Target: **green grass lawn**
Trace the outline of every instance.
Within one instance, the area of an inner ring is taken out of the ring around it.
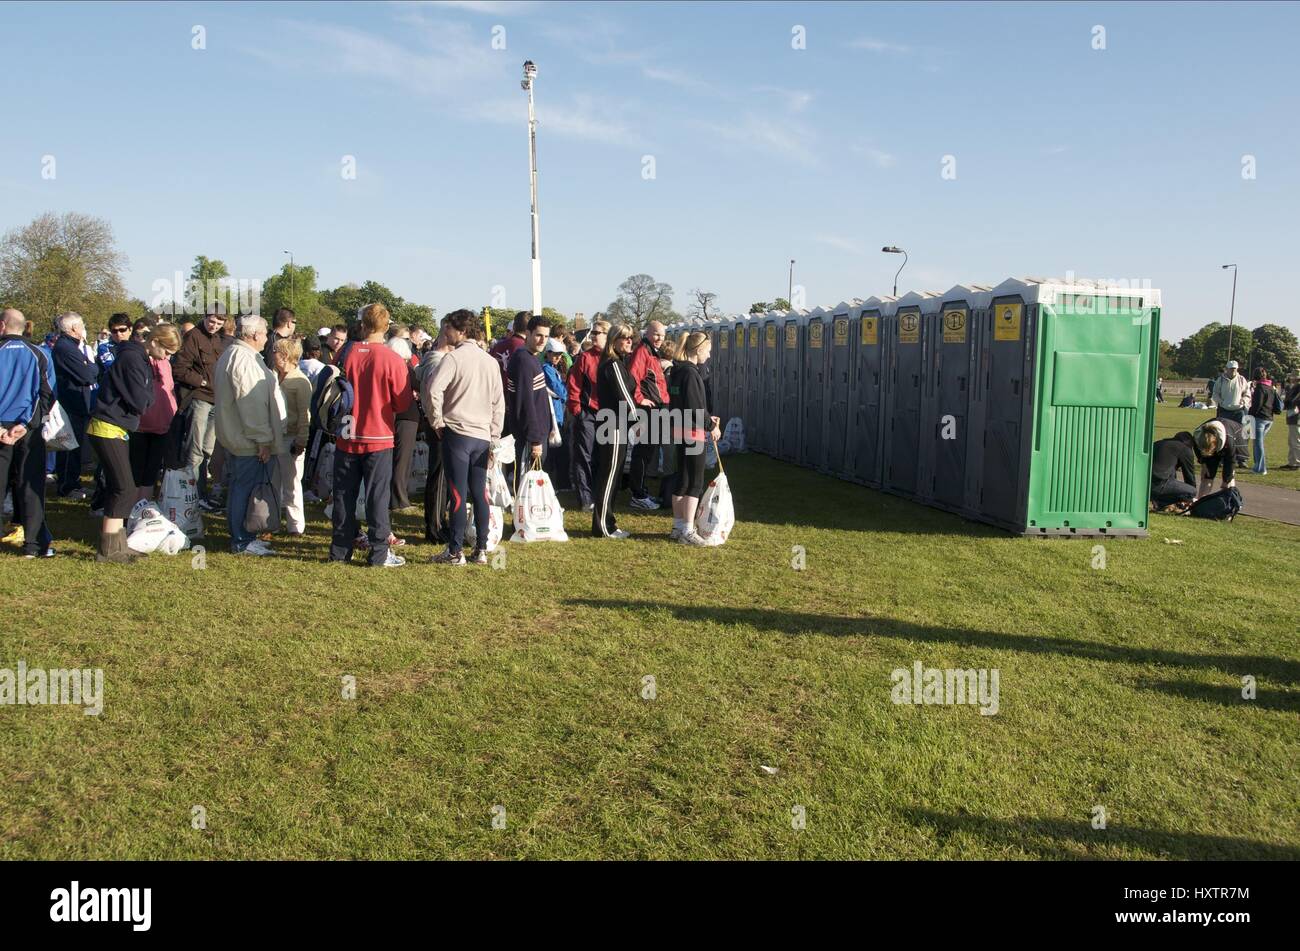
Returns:
[[[1284,414],[1277,417],[1265,438],[1266,459],[1269,469],[1266,475],[1256,475],[1248,466],[1237,470],[1236,476],[1240,481],[1265,484],[1300,490],[1300,470],[1283,471],[1279,468],[1287,463],[1287,448],[1286,444],[1288,433]],[[1165,438],[1184,430],[1190,432],[1198,425],[1214,417],[1216,411],[1208,410],[1183,409],[1169,403],[1157,405],[1153,439]],[[1254,460],[1253,444],[1248,451],[1250,466]]]
[[[279,558],[232,558],[212,518],[206,569],[194,570],[189,553],[125,567],[94,564],[85,506],[55,505],[51,519],[61,557],[31,562],[3,553],[0,667],[103,667],[106,705],[98,718],[71,707],[0,706],[0,858],[1300,858],[1300,634],[1297,630],[1297,528],[1247,518],[1223,525],[1155,515],[1150,539],[1106,539],[1104,569],[1094,569],[1094,539],[1022,539],[752,454],[728,462],[740,520],[723,549],[688,549],[665,541],[668,515],[619,513],[630,542],[589,539],[589,517],[570,512],[571,543],[508,547],[505,568],[434,568],[412,517],[400,519],[411,563],[397,571],[325,564],[326,528],[317,509],[305,540],[278,543]],[[924,666],[999,669],[999,714],[982,717],[977,707],[892,704],[891,670]],[[1258,678],[1257,699],[1241,699],[1242,675]],[[356,699],[341,697],[341,676],[356,676]],[[793,545],[806,550],[806,570],[791,569]],[[206,829],[191,828],[193,806],[206,809]],[[1092,828],[1095,806],[1106,809],[1107,829]],[[656,699],[642,699],[645,676],[655,677]],[[493,807],[504,806],[505,829],[492,828]],[[793,807],[803,806],[807,827],[793,829]]]

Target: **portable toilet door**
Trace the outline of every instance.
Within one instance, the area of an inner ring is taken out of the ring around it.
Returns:
[[[776,441],[771,454],[790,463],[800,462],[800,408],[803,362],[802,318],[799,311],[786,311],[777,324],[776,347],[781,369],[774,410],[781,423],[774,436]]]
[[[850,434],[847,440],[851,480],[876,488],[880,488],[882,471],[881,458],[883,371],[888,365],[881,359],[883,354],[881,323],[884,301],[877,297],[871,297],[851,313],[850,330],[854,342]]]
[[[924,326],[922,316],[922,305],[933,299],[929,293],[910,292],[898,300],[893,316],[885,322],[891,341],[890,370],[886,406],[887,421],[884,489],[910,498],[917,494],[923,362],[923,346]]]
[[[761,316],[755,315],[748,323],[746,329],[745,417],[745,425],[748,447],[752,449],[756,448],[755,442],[761,441],[762,397],[761,374]]]
[[[967,459],[972,432],[970,406],[975,370],[972,326],[976,315],[984,315],[990,299],[988,286],[957,285],[943,295],[939,308],[926,316],[926,355],[928,371],[924,383],[923,405],[921,490],[918,495],[929,504],[952,512],[967,513],[973,506],[973,499],[968,499]]]
[[[990,291],[990,308],[980,326],[982,341],[977,381],[984,417],[976,516],[984,521],[1018,532],[1025,528],[1031,421],[1032,360],[1037,328],[1037,286],[1027,281],[1007,280]]]
[[[832,312],[817,306],[804,320],[804,348],[801,423],[802,428],[798,461],[803,465],[820,470],[826,467],[825,442],[826,408],[828,384],[829,326]]]
[[[846,447],[850,414],[850,384],[852,373],[852,346],[850,336],[850,312],[857,302],[844,301],[832,309],[828,339],[825,407],[824,447],[822,471],[839,476],[846,476],[848,467]]]
[[[758,450],[776,458],[780,444],[781,414],[780,399],[781,367],[781,351],[778,345],[782,316],[774,312],[764,316],[762,323],[762,343],[760,357],[762,380],[762,398],[763,408],[761,424],[761,444]]]
[[[746,354],[746,319],[736,319],[731,329],[731,353],[730,357],[731,369],[729,382],[731,393],[729,417],[740,417],[748,432],[748,421],[745,417],[745,375],[747,367]]]
[[[1032,534],[1147,535],[1155,382],[1157,374],[1160,304],[1160,291],[1073,279],[1038,281],[1030,303],[1037,332],[1030,356],[1035,360],[1025,391],[1030,423],[1022,429],[1029,448],[1028,484],[1023,531]]]
[[[730,344],[730,321],[722,319],[714,323],[711,335],[711,350],[709,362],[711,369],[712,384],[710,394],[711,399],[710,408],[712,415],[718,416],[723,427],[727,421],[730,401],[730,390],[729,377],[730,371],[729,358],[731,353]],[[676,359],[682,359],[684,355],[678,354]]]

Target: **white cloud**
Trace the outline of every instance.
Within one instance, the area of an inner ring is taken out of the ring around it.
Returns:
[[[690,123],[713,134],[722,140],[742,146],[749,150],[773,153],[809,167],[819,164],[816,153],[811,147],[813,134],[806,127],[791,121],[774,121],[765,117],[749,114],[737,120],[716,122],[695,120]]]
[[[891,153],[869,145],[858,144],[850,147],[850,153],[868,158],[880,168],[890,168],[896,164],[897,157]]]
[[[848,45],[852,48],[866,50],[872,52],[889,53],[904,55],[914,52],[914,47],[904,44],[900,44],[869,37],[864,37],[850,41]]]
[[[812,102],[813,94],[806,91],[789,89],[773,86],[757,86],[753,91],[757,93],[770,95],[778,99],[789,112],[801,112]]]
[[[812,240],[829,246],[853,255],[866,255],[866,250],[859,242],[841,236],[824,234],[814,236]]]
[[[397,5],[404,6],[424,7],[463,10],[469,12],[497,15],[516,14],[525,14],[537,8],[540,4],[531,0],[398,0]]]

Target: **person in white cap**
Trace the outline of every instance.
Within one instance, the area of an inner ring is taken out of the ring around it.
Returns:
[[[1239,372],[1238,361],[1230,360],[1226,363],[1224,372],[1214,381],[1211,391],[1212,399],[1218,408],[1217,417],[1221,419],[1229,419],[1240,425],[1243,421],[1249,398],[1250,383]]]
[[[563,343],[559,338],[553,336],[547,339],[543,351],[543,374],[549,394],[554,421],[553,432],[565,433],[565,404],[567,396],[566,369],[563,362],[567,351]],[[544,467],[550,476],[557,491],[567,491],[570,487],[567,441],[561,435],[561,442],[548,453]]]

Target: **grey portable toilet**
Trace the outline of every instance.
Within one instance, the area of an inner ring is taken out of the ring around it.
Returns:
[[[762,415],[759,429],[757,450],[777,458],[781,442],[781,426],[782,422],[780,394],[781,378],[781,352],[779,341],[784,316],[782,312],[772,311],[763,316],[761,326],[762,332],[760,354],[762,407]]]
[[[922,383],[922,408],[920,432],[918,500],[948,511],[968,514],[974,508],[973,485],[967,466],[971,443],[983,439],[971,426],[970,409],[976,370],[975,324],[984,317],[988,309],[991,288],[985,285],[957,285],[941,296],[938,309],[925,313],[924,345],[925,372]]]
[[[745,382],[745,425],[747,444],[752,450],[754,439],[760,438],[759,433],[762,418],[761,351],[762,315],[753,315],[746,325],[745,359],[746,363]]]
[[[826,463],[825,452],[825,430],[828,381],[827,377],[831,311],[823,307],[816,307],[804,318],[802,382],[800,416],[801,428],[797,461],[801,464],[815,469],[824,469]]]
[[[884,311],[895,303],[895,297],[882,298],[873,296],[850,311],[850,331],[853,344],[851,414],[847,444],[849,479],[878,489],[882,482],[882,426],[885,371],[888,365],[882,356],[885,349],[882,325]]]
[[[937,311],[938,295],[932,292],[910,292],[899,299],[884,323],[890,349],[886,397],[885,470],[883,486],[887,491],[911,498],[917,495],[921,416],[922,377],[925,371],[923,356],[925,330],[924,313]]]
[[[827,358],[823,463],[819,470],[846,478],[849,469],[847,442],[850,414],[850,399],[853,349],[850,333],[850,316],[854,307],[862,302],[856,300],[839,302],[831,311]]]
[[[714,322],[711,338],[712,347],[709,363],[712,367],[710,392],[712,414],[718,416],[724,428],[729,416],[731,388],[730,383],[731,366],[730,361],[731,351],[730,342],[732,321],[728,318],[721,318]],[[678,359],[682,358],[682,354],[678,354]]]
[[[797,462],[800,436],[800,402],[802,381],[802,359],[801,316],[799,310],[779,311],[778,331],[775,343],[780,369],[777,400],[773,407],[774,412],[779,415],[778,441],[774,455],[786,461]]]
[[[745,398],[746,386],[745,375],[747,367],[746,356],[746,318],[740,317],[733,324],[731,330],[730,356],[731,370],[729,382],[731,392],[729,418],[736,417],[741,419],[747,430],[748,422],[745,418]]]

